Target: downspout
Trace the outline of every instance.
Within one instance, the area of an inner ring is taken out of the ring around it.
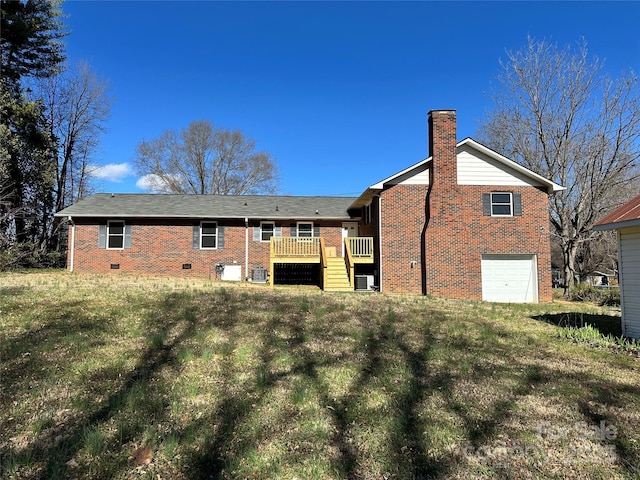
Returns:
[[[248,270],[248,263],[249,259],[248,248],[248,217],[245,217],[245,270],[245,281],[248,281],[249,277]]]
[[[383,256],[382,249],[383,245],[382,236],[382,208],[381,195],[378,195],[378,228],[379,250],[379,284],[379,292],[383,293]]]
[[[70,250],[69,267],[70,274],[74,271],[74,261],[75,239],[75,224],[73,221],[71,216],[69,216],[68,219],[69,223],[71,227]]]

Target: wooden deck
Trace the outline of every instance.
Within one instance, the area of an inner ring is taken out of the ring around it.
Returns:
[[[270,241],[270,278],[275,279],[275,265],[279,263],[300,263],[309,264],[320,263],[322,268],[322,276],[319,280],[324,287],[329,285],[329,270],[334,270],[336,261],[332,261],[332,269],[327,269],[328,258],[336,258],[336,247],[326,247],[324,237],[272,237]],[[344,264],[350,287],[354,287],[354,280],[355,264],[374,264],[373,237],[350,237],[345,239],[345,253]]]

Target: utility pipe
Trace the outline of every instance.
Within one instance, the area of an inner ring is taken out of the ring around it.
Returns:
[[[382,237],[382,202],[381,195],[377,195],[378,201],[378,227],[379,249],[379,292],[383,293],[383,253],[382,248],[383,244]]]
[[[248,229],[249,225],[248,221],[248,217],[245,217],[245,281],[248,281],[249,277],[248,268],[248,260],[249,256],[248,249],[249,242],[248,237]]]

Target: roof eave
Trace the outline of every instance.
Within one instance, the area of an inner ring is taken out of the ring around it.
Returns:
[[[352,218],[349,215],[339,216],[305,215],[301,216],[283,215],[276,216],[270,215],[242,215],[230,216],[208,215],[155,215],[123,214],[118,213],[110,214],[62,214],[60,212],[53,215],[56,217],[73,218],[144,218],[167,219],[200,219],[205,218],[228,219],[236,220],[245,218],[254,220],[258,219],[281,220],[287,220],[291,219],[302,220],[348,220]]]
[[[369,204],[374,196],[380,193],[384,188],[374,188],[373,186],[366,189],[348,208],[348,210],[352,210],[356,209],[361,208]]]
[[[640,219],[634,219],[625,221],[618,222],[614,222],[599,224],[593,226],[593,230],[600,231],[611,230],[615,230],[625,228],[635,227],[640,226]]]

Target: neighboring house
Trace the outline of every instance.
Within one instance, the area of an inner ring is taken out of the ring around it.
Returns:
[[[370,186],[358,197],[214,196],[139,194],[95,195],[57,213],[70,223],[68,265],[70,271],[95,273],[118,272],[170,275],[219,275],[226,279],[263,281],[267,270],[271,283],[314,283],[327,290],[377,289],[387,293],[428,294],[433,296],[506,302],[551,301],[551,262],[550,257],[548,195],[563,188],[468,138],[456,143],[456,111],[444,110],[429,112],[430,157]]]
[[[627,337],[640,339],[640,208],[640,194],[625,204],[599,220],[594,226],[594,230],[616,230],[618,242],[618,270],[621,298],[622,320],[622,334]]]

